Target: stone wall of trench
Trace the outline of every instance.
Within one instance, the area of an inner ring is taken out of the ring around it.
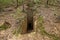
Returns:
[[[7,11],[7,16],[6,13],[0,14],[0,27],[3,25],[4,25],[5,21],[6,22],[10,24],[10,28],[8,28],[4,30],[0,30],[0,40],[9,40],[10,38],[11,37],[16,34],[18,34],[23,33],[23,34],[27,32],[27,18],[26,14],[18,12],[19,13],[16,13],[17,11],[13,12],[9,12],[11,13],[9,14],[8,15],[9,11],[8,13]],[[0,29],[1,29],[2,28],[0,28]]]

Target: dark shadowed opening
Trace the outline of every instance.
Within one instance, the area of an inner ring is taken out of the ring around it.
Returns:
[[[33,22],[29,23],[31,22],[28,22],[27,27],[27,32],[29,32],[33,31]]]

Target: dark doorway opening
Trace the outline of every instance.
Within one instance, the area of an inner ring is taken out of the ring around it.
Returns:
[[[33,22],[29,23],[28,21],[27,28],[27,32],[32,32],[33,30]]]

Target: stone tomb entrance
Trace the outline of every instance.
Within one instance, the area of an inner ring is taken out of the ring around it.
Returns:
[[[33,25],[33,14],[32,13],[28,13],[27,16],[27,32],[30,32],[34,30]]]
[[[33,18],[31,22],[29,20],[27,23],[27,32],[32,32],[34,28],[33,27]]]

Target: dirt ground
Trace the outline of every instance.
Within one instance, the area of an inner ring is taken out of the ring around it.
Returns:
[[[7,29],[8,30],[4,30],[0,31],[0,40],[52,40],[54,39],[50,38],[46,35],[42,36],[44,35],[41,35],[41,33],[36,32],[38,33],[34,32],[23,34],[18,34],[18,36],[14,35],[10,32],[12,32],[12,29],[13,31],[16,26],[16,23],[15,25],[16,21],[15,17],[11,16],[13,15],[14,12],[15,14],[15,11],[12,12],[6,12],[9,14],[2,14],[0,17],[0,22],[1,26],[4,22],[5,21],[6,21],[10,23],[12,27]],[[49,5],[49,8],[44,7],[40,7],[37,9],[38,13],[36,14],[40,14],[42,17],[43,15],[44,23],[43,25],[47,33],[48,32],[49,33],[58,35],[60,38],[60,23],[56,23],[56,17],[59,16],[60,12],[60,8],[59,7],[55,7],[51,6],[51,8]],[[22,18],[24,16],[26,15],[22,14],[20,16],[19,17],[21,17],[21,16],[22,15],[23,15]],[[59,38],[58,40],[60,40]],[[36,17],[37,17],[37,16],[36,15]],[[38,19],[37,18],[37,20],[38,20]],[[37,24],[37,23],[36,22],[36,24]],[[18,17],[17,17],[17,18],[18,18]]]

